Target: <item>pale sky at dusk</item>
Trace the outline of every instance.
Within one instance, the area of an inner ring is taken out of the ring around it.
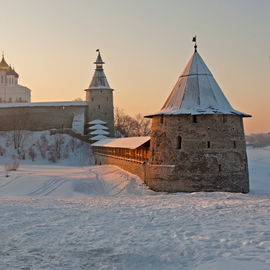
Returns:
[[[270,132],[270,37],[269,0],[230,0],[222,1],[206,0],[200,1],[162,0],[75,0],[8,0],[0,0],[1,10],[0,20],[1,24],[0,49],[5,52],[5,60],[14,67],[20,76],[19,83],[32,89],[32,101],[59,101],[72,100],[78,97],[85,99],[84,89],[88,87],[93,74],[97,48],[99,48],[105,64],[104,69],[111,87],[115,89],[114,94],[114,106],[124,109],[126,113],[133,115],[138,113],[147,114],[156,112],[161,108],[193,52],[192,36],[196,34],[198,42],[198,51],[211,71],[226,96],[235,109],[251,114],[253,117],[245,120],[245,133]]]

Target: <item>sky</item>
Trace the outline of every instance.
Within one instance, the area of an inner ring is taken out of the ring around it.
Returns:
[[[100,49],[105,64],[104,69],[110,85],[114,89],[114,106],[122,109],[128,114],[133,116],[139,113],[144,115],[156,112],[161,108],[193,52],[192,37],[197,34],[198,51],[213,74],[228,100],[235,109],[251,114],[252,118],[245,119],[245,134],[265,132],[270,132],[270,19],[269,14],[270,0],[195,0],[191,1],[173,0],[23,0],[0,0],[1,12],[0,21],[1,25],[0,50],[4,51],[6,61],[13,66],[20,75],[19,83],[32,89],[32,102],[73,100],[79,97],[85,99],[85,90],[89,85],[95,67],[96,49]]]

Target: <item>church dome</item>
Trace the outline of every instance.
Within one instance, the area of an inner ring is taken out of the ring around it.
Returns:
[[[9,66],[6,62],[4,58],[4,55],[2,55],[2,59],[0,63],[0,70],[8,70],[9,68]]]
[[[10,75],[15,77],[16,78],[20,77],[19,76],[17,72],[16,73],[15,69],[10,66],[9,67],[6,73],[7,76],[11,76]]]
[[[11,76],[9,75],[14,76],[17,78],[20,76],[18,74],[14,69],[13,67],[12,69],[10,65],[9,68],[6,73],[7,76]]]

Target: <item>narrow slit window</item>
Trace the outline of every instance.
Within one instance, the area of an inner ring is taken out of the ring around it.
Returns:
[[[209,140],[207,143],[207,147],[210,148],[211,146],[211,144]]]
[[[197,123],[197,116],[195,115],[193,115],[192,120],[193,118],[193,123]]]
[[[183,137],[179,136],[177,138],[177,149],[182,149],[182,138]]]
[[[160,123],[163,124],[164,118],[163,120],[163,115],[161,115],[160,118]]]
[[[233,148],[236,148],[236,141],[233,141]]]
[[[222,119],[223,123],[226,123],[226,115],[222,115]]]
[[[219,166],[219,172],[221,172],[221,165],[219,163],[218,168]]]
[[[94,98],[91,98],[92,102],[94,101]]]
[[[98,105],[98,109],[100,109],[100,105]]]

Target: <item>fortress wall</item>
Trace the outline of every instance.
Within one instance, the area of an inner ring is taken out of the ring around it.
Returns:
[[[138,162],[116,157],[106,155],[94,152],[95,163],[98,165],[115,165],[129,172],[138,176],[144,181],[145,181],[146,165],[143,163]]]
[[[72,124],[73,120],[75,114],[82,113],[87,109],[87,105],[83,106],[43,106],[37,107],[33,106],[25,107],[16,107],[0,108],[0,129],[3,131],[14,130],[15,128],[19,129],[23,129],[33,131],[37,131],[53,129],[66,128],[72,128]]]
[[[154,117],[152,123],[152,127],[149,164],[158,166],[154,170],[150,165],[146,181],[152,184],[152,189],[172,192],[181,191],[216,191],[249,192],[249,181],[245,139],[243,127],[242,117],[234,115],[198,115],[195,124],[191,115],[180,115],[176,116],[164,116],[162,121],[161,117]],[[166,168],[159,165],[175,165],[175,168],[169,172]],[[181,147],[179,150],[179,138],[181,135]]]

